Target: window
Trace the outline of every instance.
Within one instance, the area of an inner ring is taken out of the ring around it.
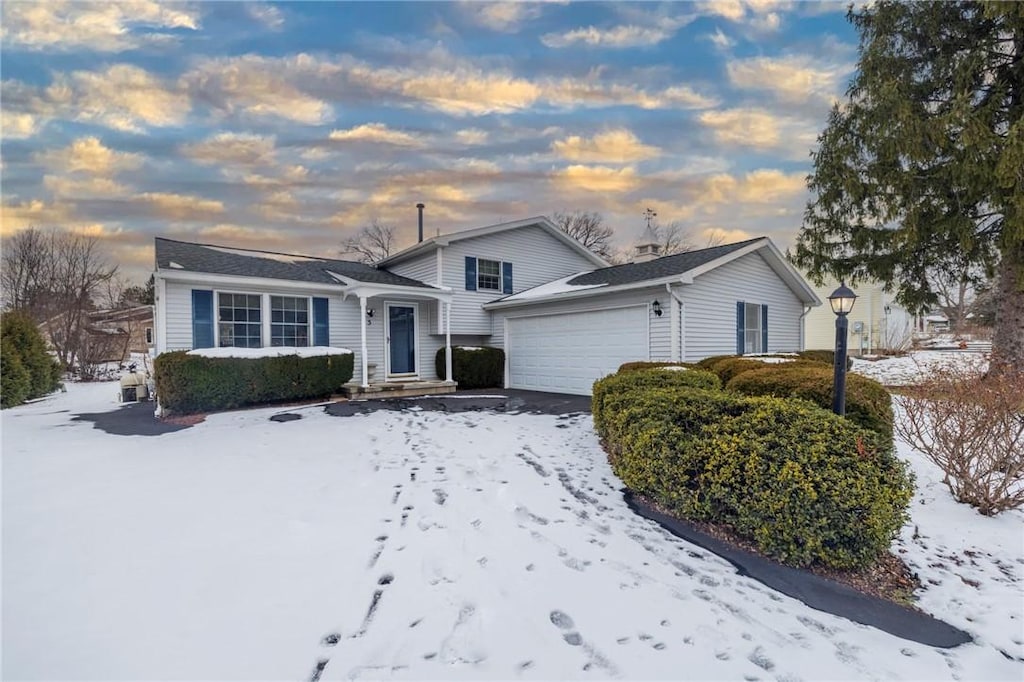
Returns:
[[[145,336],[147,345],[153,345],[153,332],[152,327],[145,327]]]
[[[271,318],[271,346],[288,346],[292,347],[309,345],[309,299],[301,297],[270,296]]]
[[[245,294],[219,293],[218,298],[218,318],[219,346],[224,347],[240,347],[257,348],[261,347],[261,295]]]
[[[478,271],[477,276],[477,286],[478,290],[482,290],[501,291],[501,263],[497,261],[478,259],[477,266]]]
[[[751,354],[763,352],[762,345],[762,334],[761,323],[762,319],[761,306],[757,304],[746,303],[744,315],[744,354]]]

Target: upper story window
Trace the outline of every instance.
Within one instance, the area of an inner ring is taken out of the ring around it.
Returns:
[[[304,297],[270,296],[271,318],[271,345],[294,347],[309,345],[309,299]]]
[[[261,347],[261,296],[252,294],[218,293],[218,324],[219,346],[224,347],[240,347],[257,348]]]
[[[744,341],[744,353],[749,354],[754,354],[766,351],[762,346],[762,306],[757,304],[745,303],[745,309],[744,332],[745,336]]]
[[[477,264],[477,286],[478,290],[487,290],[500,292],[502,290],[501,275],[501,262],[483,259],[478,259]]]

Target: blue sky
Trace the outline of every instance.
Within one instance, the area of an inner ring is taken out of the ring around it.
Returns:
[[[308,3],[286,2],[161,3],[154,0],[93,3],[56,1],[2,4],[2,237],[34,225],[96,235],[129,276],[140,279],[152,266],[153,236],[337,257],[340,242],[374,218],[398,227],[400,247],[415,240],[417,201],[425,202],[428,235],[559,211],[596,210],[614,230],[617,247],[628,249],[643,229],[643,211],[650,206],[662,223],[679,222],[696,246],[768,234],[782,249],[791,245],[801,222],[811,151],[832,103],[844,93],[856,63],[856,37],[841,3],[759,0],[694,3]]]

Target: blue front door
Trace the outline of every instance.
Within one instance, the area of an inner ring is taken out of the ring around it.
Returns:
[[[389,304],[388,313],[389,357],[390,361],[389,370],[391,374],[416,374],[416,340],[415,307]]]

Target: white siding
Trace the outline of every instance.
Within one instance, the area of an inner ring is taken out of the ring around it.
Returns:
[[[197,284],[193,285],[176,282],[167,282],[165,287],[166,335],[166,348],[157,348],[157,352],[180,350],[190,350],[192,346],[192,309],[191,292],[193,288],[211,289],[212,287]]]
[[[430,250],[425,254],[417,256],[383,269],[402,276],[417,280],[426,284],[437,285],[437,257],[436,250]]]
[[[491,339],[490,345],[501,348],[504,343],[504,319],[529,316],[572,313],[581,311],[642,305],[647,306],[649,329],[649,344],[647,357],[635,357],[631,361],[658,360],[672,361],[670,344],[671,324],[670,306],[664,289],[650,288],[590,297],[569,301],[542,303],[520,308],[493,311],[495,332]],[[663,314],[659,317],[652,312],[650,305],[656,299],[662,304]],[[593,338],[593,343],[601,344],[600,338]],[[573,349],[566,349],[566,353],[571,353]]]
[[[492,334],[491,316],[481,308],[483,304],[501,297],[506,294],[493,291],[467,291],[465,287],[465,260],[466,256],[513,263],[513,292],[519,292],[577,272],[594,269],[594,265],[582,255],[540,227],[533,226],[459,241],[443,248],[443,285],[454,290],[452,321],[452,333],[475,335]]]
[[[713,355],[736,353],[736,303],[740,301],[768,306],[768,345],[766,353],[801,350],[800,316],[804,308],[799,299],[757,252],[743,256],[696,278],[694,283],[677,289],[685,303],[685,360],[694,361]]]

